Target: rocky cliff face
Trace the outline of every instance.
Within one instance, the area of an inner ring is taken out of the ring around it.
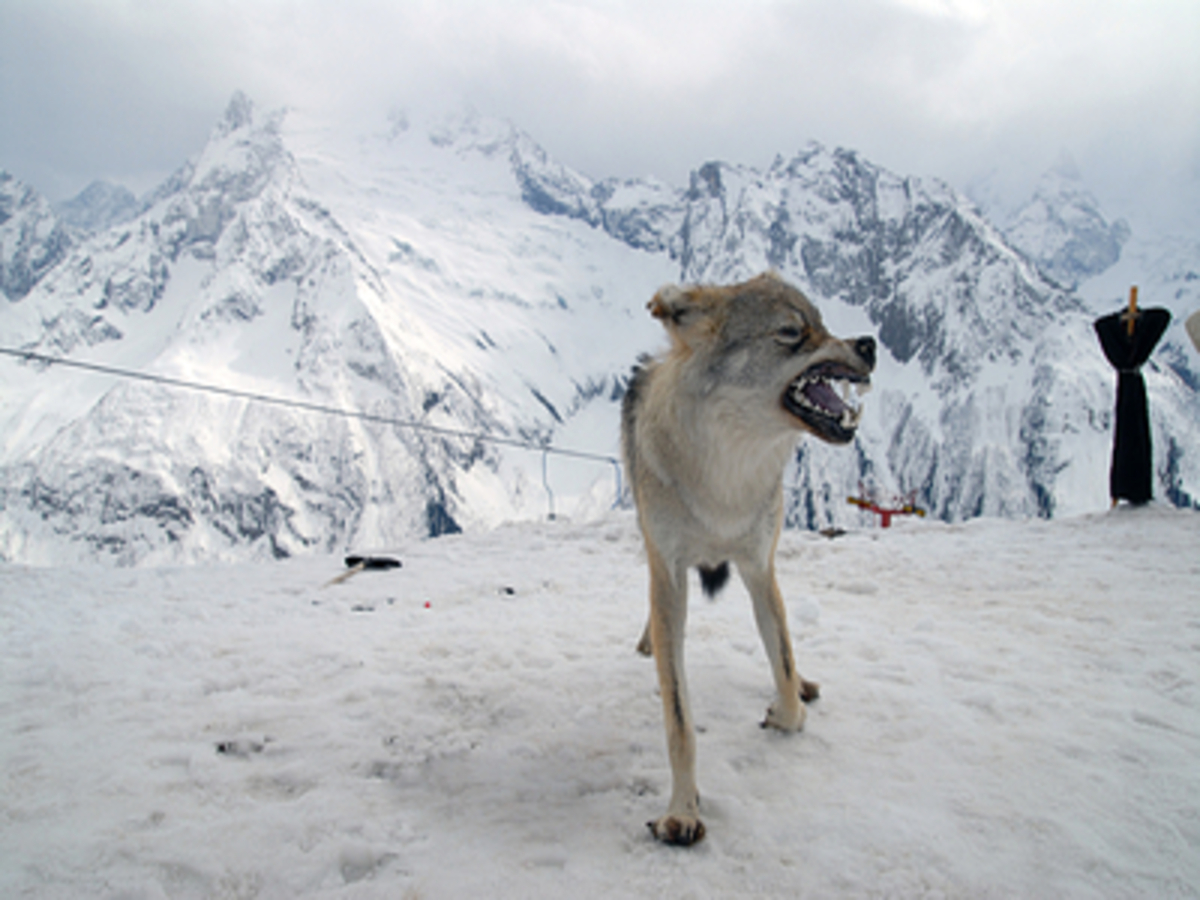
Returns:
[[[24,298],[40,280],[63,259],[72,244],[69,234],[44,198],[6,172],[0,171],[0,292],[10,302]]]

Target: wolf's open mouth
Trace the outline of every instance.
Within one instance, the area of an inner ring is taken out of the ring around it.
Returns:
[[[807,424],[822,438],[833,443],[846,443],[852,440],[863,412],[858,397],[870,388],[869,378],[845,366],[834,363],[824,363],[805,372],[789,385],[782,398],[784,408]]]

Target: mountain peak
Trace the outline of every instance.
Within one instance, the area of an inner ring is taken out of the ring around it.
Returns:
[[[107,181],[95,180],[73,198],[55,205],[55,211],[68,226],[86,235],[105,229],[129,220],[138,213],[139,205],[136,196],[127,188]]]
[[[518,138],[517,129],[509,122],[483,116],[470,107],[444,117],[430,130],[429,141],[440,149],[453,147],[461,152],[476,151],[489,158],[511,147]]]
[[[1129,225],[1123,220],[1109,222],[1100,208],[1099,200],[1084,186],[1081,174],[1070,154],[1064,151],[1057,162],[1041,177],[1030,200],[1014,213],[1004,233],[1007,240],[1035,263],[1043,274],[1061,286],[1072,290],[1085,279],[1101,273],[1116,263],[1130,234]]]
[[[0,171],[0,295],[12,301],[20,300],[65,257],[72,244],[72,239],[46,199],[34,189],[4,171]]]
[[[1082,182],[1082,176],[1074,157],[1064,148],[1060,153],[1059,158],[1046,174],[1048,176],[1054,176],[1071,181]]]
[[[244,92],[240,90],[234,92],[216,129],[216,136],[224,137],[237,130],[253,124],[255,108],[254,104]]]

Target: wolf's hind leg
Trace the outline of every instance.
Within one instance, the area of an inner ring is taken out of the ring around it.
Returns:
[[[648,620],[641,637],[636,647],[638,653],[648,657],[653,655],[653,645],[651,637],[651,622]]]
[[[786,620],[786,610],[775,576],[773,563],[763,567],[753,564],[739,564],[738,571],[752,599],[756,622],[772,671],[777,690],[775,702],[769,707],[762,725],[790,732],[801,730],[807,713],[800,701],[815,699],[819,689],[816,684],[802,679],[796,669],[792,643]]]

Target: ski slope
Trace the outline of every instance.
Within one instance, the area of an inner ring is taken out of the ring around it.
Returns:
[[[597,521],[528,523],[390,548],[405,567],[328,584],[342,569],[338,558],[310,557],[269,564],[146,569],[0,567],[0,896],[48,898],[837,897],[1190,897],[1200,886],[1200,514],[1152,504],[1048,521],[975,520],[959,525],[905,518],[880,531],[865,514],[859,528],[836,540],[794,530],[783,534],[778,567],[804,675],[823,684],[801,735],[760,731],[772,683],[740,584],[710,603],[693,592],[688,654],[707,840],[688,851],[655,844],[643,824],[665,808],[670,781],[653,666],[633,651],[645,614],[646,574],[633,516],[619,511]]]

